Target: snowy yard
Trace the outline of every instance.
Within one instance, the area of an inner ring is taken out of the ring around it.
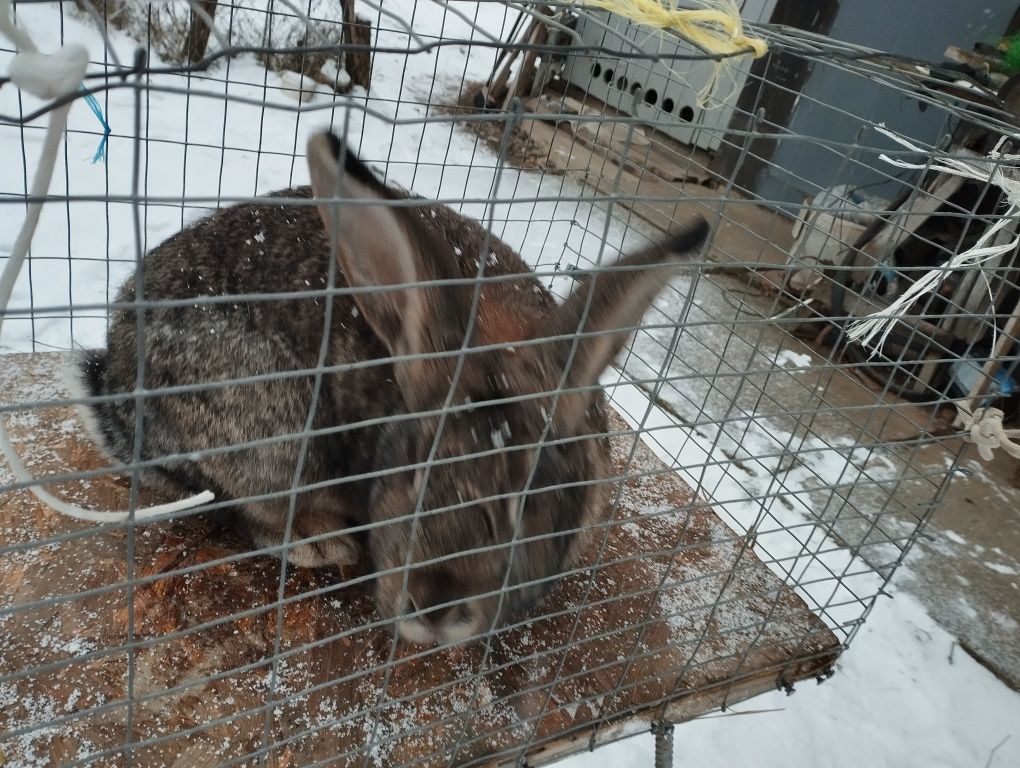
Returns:
[[[423,124],[427,101],[449,100],[460,82],[487,77],[495,51],[452,46],[413,56],[377,54],[368,109],[379,116],[332,108],[332,96],[320,87],[303,113],[285,80],[246,56],[216,65],[206,76],[154,78],[153,84],[191,91],[142,91],[142,194],[152,199],[141,209],[145,246],[152,247],[220,201],[307,183],[307,171],[301,157],[307,135],[328,125],[343,127],[363,158],[394,181],[436,200],[515,198],[494,210],[495,231],[534,265],[549,267],[600,257],[605,213],[585,202],[539,201],[583,193],[564,177],[501,169],[491,149],[449,121]],[[880,598],[830,680],[820,686],[803,682],[791,698],[777,692],[682,726],[676,730],[676,765],[805,768],[817,766],[1020,766],[1020,697],[964,652],[911,595],[896,591],[897,580],[910,577],[910,558],[892,584],[893,599]],[[34,318],[14,316],[5,323],[0,352],[101,346],[106,318],[103,310],[45,311],[49,307],[106,303],[133,268],[135,246],[130,202],[78,202],[46,206],[32,247],[32,259],[15,288],[12,309],[37,308]],[[724,471],[726,454],[740,447],[757,456],[791,444],[781,419],[745,412],[740,430],[700,440],[676,427],[658,433],[660,456],[681,455],[685,466],[699,468],[690,478],[735,528],[752,526],[757,506],[745,499],[773,491],[779,467],[763,462],[743,481]],[[131,193],[135,92],[125,86],[98,96],[112,129],[107,165],[90,163],[102,129],[82,102],[71,111],[66,160],[59,161],[51,193],[122,199]],[[897,463],[870,455],[857,460],[852,439],[838,445],[808,444],[806,466],[784,472],[779,482],[789,504],[772,512],[785,525],[805,522],[812,499],[827,484],[894,475]],[[94,62],[104,62],[103,39],[63,5],[20,6],[18,18],[43,50],[54,50],[62,39],[87,44]],[[41,145],[44,119],[24,128],[0,125],[0,154],[6,161],[0,194],[24,195]],[[386,8],[407,16],[421,36],[469,37],[476,33],[461,19],[428,2],[387,0]],[[652,739],[644,736],[566,761],[564,766],[651,766]],[[709,394],[707,377],[685,394],[662,392],[671,407],[692,421],[723,417],[724,403]],[[746,354],[759,367],[774,366],[787,376],[810,364],[810,357],[778,346]],[[497,3],[456,4],[497,36],[510,23],[506,7]],[[807,567],[796,559],[802,543],[780,533],[760,538],[757,546],[773,558],[792,557],[791,570]],[[0,205],[0,260],[8,253],[25,211],[20,204]],[[639,242],[645,234],[614,217],[605,240],[605,259],[612,259],[625,243]],[[662,365],[660,344],[638,341],[642,355],[627,362],[625,374],[644,377]],[[0,90],[0,114],[33,111],[39,104],[8,86]],[[686,283],[680,279],[656,307],[663,316],[676,317],[683,305]],[[625,383],[613,391],[618,408],[640,414],[641,394]],[[833,544],[827,566],[849,573],[854,556]],[[120,33],[110,33],[120,61],[130,61],[135,43]],[[716,288],[702,284],[695,295],[693,318],[713,317],[698,301]],[[406,46],[407,35],[382,29],[378,45]],[[464,212],[482,219],[491,213],[483,203],[461,205]],[[866,594],[877,587],[876,575],[855,576]],[[725,318],[717,326],[699,328],[698,333],[727,335]],[[820,606],[833,600],[829,594],[805,596]],[[204,197],[203,204],[180,205],[181,197]],[[0,71],[5,71],[12,54],[0,53]],[[658,411],[651,422],[672,423]],[[223,101],[225,89],[238,101]],[[566,277],[553,290],[569,287]]]

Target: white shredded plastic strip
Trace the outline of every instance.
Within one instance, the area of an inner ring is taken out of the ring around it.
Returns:
[[[881,154],[880,159],[898,167],[918,170],[926,168],[989,183],[1003,190],[1011,204],[995,223],[986,230],[972,247],[954,256],[942,265],[930,271],[916,281],[896,300],[885,309],[870,314],[852,323],[847,330],[847,338],[870,348],[872,356],[880,353],[891,331],[915,301],[934,290],[948,272],[975,266],[1015,250],[1020,244],[1020,235],[1009,242],[997,245],[989,245],[1001,231],[1015,222],[1020,213],[1020,179],[1006,173],[1010,171],[1015,174],[1020,163],[1020,155],[999,152],[1001,146],[1011,137],[1003,137],[985,159],[990,162],[975,163],[956,158],[945,157],[929,165],[910,163]],[[906,148],[920,152],[925,150],[880,125],[876,130]]]
[[[847,330],[847,338],[870,348],[872,357],[881,352],[892,330],[915,301],[934,290],[949,271],[973,267],[1020,248],[1020,236],[1000,245],[990,245],[1004,229],[1014,224],[1020,215],[1020,155],[1000,152],[1004,143],[1014,137],[1004,135],[981,162],[973,162],[958,158],[944,157],[929,165],[910,163],[881,154],[881,159],[898,167],[912,169],[929,169],[972,179],[999,187],[1009,200],[1009,206],[995,223],[988,227],[972,247],[954,256],[942,265],[930,271],[916,281],[885,309],[871,314],[851,324]],[[979,453],[984,460],[993,459],[993,449],[1002,449],[1015,458],[1020,458],[1020,445],[1010,438],[1020,437],[1020,430],[1004,430],[1002,422],[1003,412],[993,408],[975,410],[972,415],[964,405],[957,404],[959,418],[967,432],[967,441],[977,444]],[[880,125],[875,129],[902,146],[917,152],[926,151]],[[993,324],[992,349],[998,349],[997,330]],[[989,302],[994,307],[994,299],[989,285]]]

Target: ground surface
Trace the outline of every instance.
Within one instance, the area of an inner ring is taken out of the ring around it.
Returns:
[[[1015,463],[986,466],[967,456],[945,502],[889,589],[894,599],[880,599],[828,683],[802,686],[791,699],[778,694],[757,699],[745,708],[772,712],[701,719],[678,729],[676,765],[833,766],[883,765],[1010,766],[1020,764],[1020,696],[962,650],[963,643],[1006,679],[1017,681],[1019,558]],[[824,359],[743,306],[732,278],[706,276],[695,287],[693,320],[669,369],[679,383],[657,393],[662,401],[705,434],[663,449],[669,453],[695,452],[702,468],[694,480],[731,515],[733,527],[752,524],[761,508],[748,500],[769,493],[769,518],[784,524],[813,515],[827,521],[836,558],[842,540],[863,540],[862,556],[883,567],[912,528],[913,518],[953,463],[948,450],[889,447],[856,453],[855,445],[908,435],[931,423],[931,415],[915,409],[875,409],[875,396],[859,383],[819,371]],[[572,177],[499,170],[491,148],[448,123],[420,124],[424,106],[465,79],[485,79],[493,53],[451,46],[409,60],[398,54],[377,55],[370,108],[402,125],[351,112],[350,133],[365,159],[423,195],[448,199],[514,197],[516,204],[495,206],[496,229],[534,265],[550,267],[598,257],[604,241],[608,259],[623,242],[640,242],[647,227],[616,207],[607,229],[604,212],[581,199],[585,189]],[[309,131],[346,120],[320,91],[313,102],[328,109],[303,115],[261,107],[263,101],[294,107],[296,94],[244,56],[190,82],[192,97],[157,91],[145,96],[144,192],[157,197],[252,195],[307,180],[299,153]],[[130,204],[79,203],[48,206],[33,245],[32,272],[21,277],[12,303],[16,308],[103,303],[130,272],[134,251]],[[72,136],[53,183],[54,192],[127,195],[131,181],[133,94],[119,89],[100,99],[114,129],[107,166],[89,164],[98,139],[96,119],[80,104],[71,113]],[[9,320],[0,343],[8,349],[101,345],[106,313],[89,310]],[[67,39],[86,43],[97,61],[104,60],[99,35],[55,7],[20,6],[19,15],[45,51],[58,47],[62,27]],[[746,205],[728,207],[715,249],[760,255],[768,242],[784,243],[781,224],[756,212],[752,224],[736,224]],[[436,5],[399,0],[386,8],[407,13],[421,33],[471,37],[471,28]],[[200,206],[146,205],[142,222],[147,245],[152,246],[201,213]],[[25,130],[0,126],[0,153],[31,175],[41,139],[41,122]],[[644,737],[576,759],[575,766],[650,765],[650,738]],[[632,377],[659,371],[671,338],[653,333],[640,338],[623,366]],[[677,317],[693,285],[682,279],[659,301],[657,320]],[[24,211],[18,205],[0,206],[0,255],[10,248]],[[505,6],[483,2],[476,11],[486,27],[497,35],[505,22]],[[791,414],[822,399],[845,410],[808,421]],[[832,484],[855,486],[847,503],[818,504]],[[16,115],[19,95],[10,86],[0,90],[0,112]],[[20,170],[3,175],[3,194],[25,193]],[[113,42],[122,60],[130,60],[133,42],[114,34]],[[230,91],[254,102],[223,104],[224,78],[231,80]],[[407,36],[383,31],[379,42],[405,46]],[[464,211],[483,219],[491,212],[483,203],[471,203]],[[794,467],[779,462],[793,447],[800,462]],[[876,526],[867,521],[887,509]],[[25,112],[37,105],[25,97]],[[554,287],[570,287],[565,276]]]

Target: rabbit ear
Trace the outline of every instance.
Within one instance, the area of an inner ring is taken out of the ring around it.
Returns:
[[[431,241],[435,238],[414,223],[415,209],[399,209],[386,203],[404,198],[387,187],[331,133],[313,135],[308,144],[308,164],[317,205],[348,286],[360,288],[419,283],[458,276],[449,247]],[[422,285],[359,293],[352,295],[365,319],[394,357],[452,350],[461,346],[467,309],[463,306],[462,287]],[[453,364],[449,358],[398,362],[394,364],[397,381],[409,406],[422,409],[434,401],[437,388],[450,382],[445,372]],[[329,197],[356,200],[357,204],[327,203]],[[420,256],[424,251],[430,254],[427,262]]]
[[[677,257],[700,249],[709,235],[709,226],[702,217],[694,225],[664,241],[626,256],[613,265],[609,271],[588,275],[581,279],[571,294],[557,310],[550,335],[594,334],[579,338],[563,388],[587,387],[597,384],[603,371],[612,361],[657,296],[683,264]],[[557,407],[556,420],[561,428],[573,433],[580,425],[591,400],[591,393],[564,394]],[[559,344],[555,354],[560,355],[560,371],[566,363],[572,340]]]

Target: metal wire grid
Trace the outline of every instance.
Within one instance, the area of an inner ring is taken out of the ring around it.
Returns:
[[[837,379],[845,382],[855,364],[841,360],[842,347],[832,348],[821,365],[811,365],[811,383],[778,370],[768,353],[796,325],[823,325],[850,320],[849,316],[818,313],[802,307],[797,317],[788,312],[780,293],[770,298],[756,295],[751,278],[736,278],[712,269],[719,262],[755,268],[764,263],[771,239],[781,237],[779,219],[773,219],[768,232],[754,231],[742,213],[751,207],[769,204],[735,183],[736,172],[707,194],[697,189],[696,201],[720,224],[738,231],[757,244],[757,252],[730,252],[719,237],[713,243],[715,259],[682,288],[667,288],[664,308],[656,307],[645,319],[620,362],[620,385],[635,385],[648,391],[650,403],[663,403],[682,419],[687,438],[679,444],[666,438],[676,435],[676,423],[658,425],[652,417],[665,412],[651,405],[634,419],[636,426],[613,436],[660,445],[660,452],[675,456],[670,472],[682,467],[703,500],[697,504],[715,508],[735,530],[728,540],[755,554],[794,586],[846,646],[939,499],[955,466],[937,468],[921,459],[922,451],[945,440],[934,432],[932,410],[908,414],[917,434],[896,444],[895,473],[878,472],[868,465],[889,455],[884,433],[894,413],[888,405],[895,400],[891,378],[865,402],[847,402],[827,392]],[[333,104],[292,105],[230,94],[231,85],[254,85],[269,92],[269,72],[265,73],[261,82],[246,82],[243,75],[231,80],[231,55],[227,55],[221,69],[164,67],[139,61],[126,82],[108,81],[113,48],[106,48],[103,61],[93,61],[96,76],[88,81],[102,96],[108,113],[114,88],[130,88],[134,98],[136,127],[112,134],[113,144],[131,142],[137,155],[131,175],[138,187],[127,194],[112,192],[108,163],[102,192],[80,194],[71,189],[70,159],[65,150],[65,191],[48,195],[47,202],[63,206],[66,216],[67,250],[58,256],[34,252],[29,273],[28,306],[11,308],[11,328],[19,317],[32,324],[28,335],[33,350],[47,346],[35,337],[38,318],[66,318],[72,339],[75,319],[104,315],[114,305],[110,300],[110,285],[116,285],[111,268],[119,263],[130,266],[147,246],[145,222],[136,219],[135,234],[139,242],[133,253],[121,257],[81,255],[72,245],[82,242],[73,234],[72,210],[91,201],[103,203],[107,249],[110,243],[119,204],[127,205],[137,218],[161,206],[172,208],[181,224],[197,210],[250,199],[261,189],[258,169],[275,160],[289,166],[287,174],[271,181],[275,188],[294,182],[300,119],[323,121]],[[412,189],[420,171],[433,164],[441,170],[437,187],[444,190],[444,174],[465,171],[461,196],[440,196],[440,201],[481,213],[496,235],[507,236],[523,223],[525,231],[514,238],[522,244],[538,238],[542,257],[533,264],[540,278],[562,294],[578,270],[602,270],[602,260],[609,261],[624,237],[643,239],[650,234],[628,203],[669,203],[671,197],[628,192],[621,185],[624,163],[614,164],[615,178],[609,193],[580,187],[572,174],[542,176],[540,186],[526,185],[525,175],[508,173],[506,140],[495,156],[478,138],[469,160],[425,157],[423,132],[413,155],[365,157],[391,175],[409,169]],[[981,113],[951,100],[939,89],[909,81],[873,52],[840,44],[817,36],[760,25],[753,31],[768,38],[774,50],[814,59],[816,65],[836,68],[873,81],[877,87],[902,89],[944,112],[947,129],[962,118],[998,130],[1008,123],[1007,115]],[[135,637],[131,613],[133,602],[128,594],[129,628],[125,644],[93,650],[81,655],[0,675],[0,684],[41,676],[93,660],[126,654],[244,618],[274,612],[278,616],[275,653],[250,667],[270,665],[273,670],[305,649],[331,642],[335,637],[322,638],[303,648],[282,649],[279,619],[285,607],[304,600],[323,599],[375,577],[365,574],[343,584],[331,584],[286,597],[282,582],[275,602],[225,616],[214,621],[154,638]],[[771,160],[753,153],[752,140],[765,138],[820,147],[840,158],[831,180],[837,184],[845,167],[865,167],[882,181],[904,183],[895,173],[860,158],[879,150],[897,154],[874,142],[873,127],[845,106],[814,101],[814,107],[830,111],[836,119],[854,120],[861,128],[853,143],[834,142],[820,137],[790,134],[783,126],[768,124],[756,108],[745,112],[746,128],[727,130],[722,143],[739,151],[743,162],[750,157],[767,165]],[[409,126],[442,126],[452,139],[459,123],[488,123],[500,126],[505,137],[532,118],[519,104],[511,114],[401,116],[400,110],[454,100],[456,95],[439,92],[440,57],[434,55],[429,93],[411,97],[403,87],[389,107],[397,108],[397,116],[381,113],[380,103],[371,98],[365,105],[348,99],[348,115],[361,111],[383,119],[392,127],[391,150],[399,131]],[[0,609],[0,618],[15,620],[38,608],[75,602],[102,594],[119,594],[167,578],[243,561],[261,554],[278,554],[296,543],[235,553],[202,564],[173,569],[150,576],[134,574],[130,547],[135,527],[124,525],[130,546],[125,580],[85,592],[52,596],[38,601],[7,605]],[[200,149],[220,152],[217,194],[189,194],[186,160],[180,182],[180,194],[167,194],[147,175],[145,158],[160,151],[160,147],[179,147],[182,153]],[[69,277],[75,263],[92,259],[105,271],[106,301],[76,301],[69,289],[67,305],[39,306],[34,300],[35,284],[52,264],[66,264]],[[47,726],[58,728],[101,711],[123,709],[128,722],[127,736],[122,746],[80,757],[73,765],[84,765],[184,735],[214,727],[219,721],[203,722],[186,731],[133,741],[129,722],[136,707],[196,687],[194,682],[176,688],[134,696],[129,686],[128,697],[55,717]],[[416,42],[402,50],[377,44],[375,57],[404,55],[403,71],[408,73],[426,51],[458,45],[504,48],[500,35],[471,22],[471,37],[446,36],[447,13],[456,15],[456,22],[465,22],[466,3],[437,3],[445,9],[439,34],[427,34],[416,27],[413,14],[406,25],[415,29]],[[229,110],[246,104],[260,107],[260,125],[282,114],[294,115],[293,143],[288,149],[266,144],[260,129],[256,146],[234,145],[227,133]],[[187,132],[192,122],[188,108],[203,94],[214,94],[223,104],[223,128],[219,145],[190,138]],[[656,172],[648,169],[647,154],[664,143],[651,134],[644,159],[634,141],[635,122],[616,115],[597,115],[569,116],[594,125],[623,122],[631,132],[621,150],[622,159],[641,170],[641,178],[653,178]],[[160,138],[150,120],[159,115],[152,98],[185,95],[184,138]],[[8,543],[0,547],[2,556],[27,555],[42,548],[104,534],[106,529],[87,527],[69,532]],[[248,176],[252,194],[224,194],[224,175],[228,153],[255,158],[255,173]],[[852,452],[836,478],[824,474],[813,459],[833,452],[832,435],[844,434]],[[316,732],[314,727],[277,742],[266,729],[261,749],[223,764],[230,765],[262,759],[290,743]],[[318,300],[337,293],[336,288],[242,297],[223,297],[223,301]],[[7,403],[0,410],[6,418],[76,401],[71,398],[51,398]],[[267,723],[273,709],[313,692],[307,689],[279,695],[274,674],[262,708]],[[18,115],[6,115],[8,129],[26,137],[38,128],[31,123],[41,112],[25,109],[18,96]],[[771,476],[765,484],[732,498],[725,495],[727,484],[742,485],[748,464]],[[7,191],[3,200],[19,208],[27,200],[28,141],[21,139],[23,189]],[[379,36],[407,32],[400,20],[380,11],[372,22]],[[931,299],[921,314],[935,321],[966,310],[943,296],[943,308],[935,308]],[[731,317],[700,311],[693,297],[707,295],[733,308]],[[493,181],[490,195],[469,195],[470,173],[480,171],[490,174]],[[335,757],[368,761],[372,752],[385,745],[387,736],[374,730],[362,752]],[[770,554],[770,538],[792,535],[800,548],[795,554]],[[696,466],[685,464],[685,452],[699,435],[706,437],[705,459]],[[267,440],[307,440],[310,436],[367,426],[368,422],[274,437]],[[813,514],[792,525],[780,512],[792,499]],[[50,481],[84,480],[109,473],[109,469],[69,472],[46,478]],[[959,359],[961,352],[927,339],[928,350],[946,363]],[[471,739],[465,730],[453,749],[433,757],[453,765]],[[604,48],[615,56],[630,57],[634,71],[640,71],[642,55],[629,49],[614,50],[608,38]],[[387,698],[385,683],[373,711],[348,714],[347,721],[378,712],[397,702]],[[32,734],[42,723],[29,723],[0,735],[3,742]],[[338,369],[323,365],[311,370],[282,372],[273,376],[325,376]],[[1003,293],[1018,288],[1013,271],[1003,267],[997,275]],[[726,604],[725,587],[694,610],[713,611]],[[541,743],[534,730],[525,744],[508,751],[504,757],[517,757]],[[114,470],[130,473],[135,494],[139,469],[151,463],[140,460]],[[834,570],[825,556],[848,551],[858,555]],[[947,216],[974,218],[974,209],[949,202]],[[629,466],[622,475],[609,479],[615,486],[648,473]],[[960,245],[926,241],[936,254],[953,255]],[[1002,326],[1008,312],[997,311],[981,319],[987,327]],[[726,572],[706,574],[705,578],[733,576],[751,565],[739,560]],[[905,358],[882,359],[874,365],[903,372]],[[546,702],[528,725],[535,727],[551,701],[553,687],[535,691],[546,695]],[[559,224],[569,223],[562,245],[547,248]],[[688,664],[695,668],[718,660],[693,661],[703,637],[693,640]],[[948,394],[930,391],[926,404],[936,406],[949,402]],[[796,463],[802,464],[809,481],[791,482],[791,471]],[[624,673],[609,697],[619,697],[626,687],[642,682],[626,681]],[[502,27],[508,29],[519,6],[507,3]],[[529,209],[523,214],[496,215],[496,211],[511,204]],[[242,670],[229,669],[199,681],[202,685],[217,679],[226,679]],[[237,451],[266,441],[253,441],[243,445],[223,446],[208,453]],[[750,520],[733,508],[741,502],[758,510]],[[268,377],[250,377],[205,386],[225,386],[262,380]],[[145,392],[148,397],[190,390],[193,386]],[[711,172],[696,155],[690,155],[690,169]],[[777,612],[757,627],[783,620],[778,601],[772,603]],[[0,489],[5,494],[22,490],[25,484],[6,482]],[[761,88],[763,79],[753,71],[748,74],[749,88]],[[809,193],[822,189],[805,178],[794,179]],[[595,728],[589,737],[592,745],[604,739],[605,728]],[[70,135],[97,136],[95,131],[73,126]],[[635,643],[627,665],[642,659],[639,643]],[[394,646],[384,667],[387,676],[395,666]],[[591,600],[592,605],[608,606],[620,596]],[[861,590],[862,579],[875,572],[881,577]],[[692,693],[686,688],[651,704],[666,704],[676,695]],[[338,484],[373,477],[375,472],[363,476],[337,479]],[[594,175],[602,172],[594,157],[586,171]],[[694,191],[683,181],[672,197]],[[929,145],[935,155],[942,136],[932,136]],[[821,587],[832,587],[828,599],[817,600]],[[297,485],[284,494],[292,497],[309,487]],[[418,651],[413,657],[429,658],[436,649]],[[647,617],[631,627],[642,630],[652,622]],[[807,575],[809,568],[821,566],[824,576]],[[665,572],[658,590],[671,583],[671,573]],[[841,271],[837,266],[823,276],[830,281]],[[556,659],[563,646],[547,650],[549,658]],[[386,364],[392,360],[359,362],[361,366]],[[558,613],[579,615],[577,607],[567,607]],[[161,305],[150,301],[131,305],[140,308]],[[755,645],[747,644],[739,669]],[[898,267],[903,276],[921,268]],[[450,405],[437,414],[456,412],[459,406]],[[772,439],[772,444],[760,444],[762,433]],[[364,143],[366,122],[362,120],[360,140]],[[274,13],[293,13],[293,9],[274,8]],[[212,508],[228,506],[236,501],[215,503]],[[467,61],[457,76],[465,80]],[[119,162],[111,148],[111,165]],[[893,220],[892,227],[904,227],[903,222]],[[669,552],[674,555],[684,550],[681,546]],[[426,514],[437,514],[445,510],[429,510]],[[455,682],[473,682],[472,676]],[[708,361],[707,369],[696,367]],[[221,57],[215,53],[208,63]],[[604,525],[607,531],[616,521]]]

